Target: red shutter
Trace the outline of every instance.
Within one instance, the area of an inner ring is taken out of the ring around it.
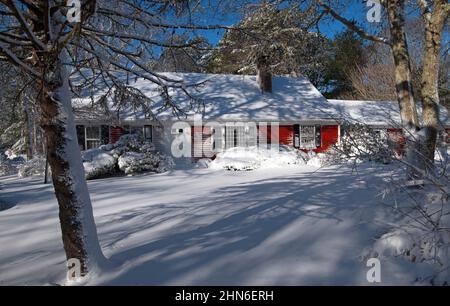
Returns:
[[[339,135],[339,126],[335,125],[333,126],[321,126],[322,140],[321,147],[318,148],[314,150],[315,152],[319,153],[327,151],[331,146],[338,143]]]
[[[287,145],[292,146],[294,145],[293,140],[294,130],[293,126],[280,126],[279,129],[279,144]]]
[[[124,131],[123,130],[121,127],[111,127],[110,131],[111,135],[111,137],[110,141],[112,144],[116,143],[121,136],[122,136]]]

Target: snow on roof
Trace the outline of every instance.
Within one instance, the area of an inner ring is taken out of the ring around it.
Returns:
[[[354,123],[358,123],[376,126],[400,126],[401,124],[400,110],[397,101],[375,101],[353,100],[337,100],[329,99],[328,101],[333,107],[339,119]],[[440,118],[443,125],[450,126],[450,118],[448,112],[445,107],[440,107]],[[419,104],[418,109],[419,117],[421,117],[421,107]]]
[[[345,120],[352,123],[362,123],[370,125],[397,125],[401,123],[399,108],[397,102],[387,101],[372,101],[350,100],[337,100],[329,99],[328,101],[333,107],[336,116],[342,120]]]
[[[203,114],[203,120],[214,121],[270,121],[289,122],[320,121],[327,120],[328,122],[345,121],[361,123],[377,126],[400,126],[400,118],[398,102],[387,101],[327,100],[305,77],[273,77],[273,93],[262,93],[256,81],[256,76],[248,75],[187,73],[161,73],[162,76],[170,79],[183,81],[183,89],[171,88],[169,92],[172,99],[180,109],[184,109],[186,116],[179,119],[193,120],[195,114]],[[155,102],[151,109],[159,120],[174,120],[178,119],[171,108],[165,107],[160,88],[155,84],[142,78],[129,80],[128,85],[138,89]],[[146,119],[143,113],[128,109],[120,111],[120,120],[127,121]],[[205,109],[192,111],[192,101],[182,90],[187,91],[191,96],[202,101]],[[441,120],[446,126],[450,126],[449,113],[441,106]],[[92,103],[87,93],[83,99],[74,99],[76,105]],[[93,95],[98,97],[102,94],[98,92]],[[191,86],[195,84],[202,84],[199,86]],[[162,78],[161,83],[166,83]]]
[[[201,97],[205,102],[205,107],[204,119],[209,120],[270,120],[287,121],[321,119],[326,117],[322,110],[330,107],[327,101],[321,94],[306,78],[274,77],[272,93],[262,93],[256,81],[256,76],[228,75],[207,75],[208,81],[201,90]],[[199,76],[203,78],[206,76],[197,75],[189,74],[184,76],[185,81],[187,79],[191,82],[199,81]],[[166,111],[163,115],[169,115]]]
[[[276,121],[291,121],[325,119],[329,117],[324,111],[331,106],[323,96],[306,78],[300,77],[293,78],[289,77],[273,77],[273,93],[262,93],[256,81],[256,76],[244,75],[216,74],[186,73],[163,73],[162,75],[172,79],[182,79],[187,86],[183,87],[193,96],[201,100],[204,104],[203,120],[248,120],[257,121],[261,120]],[[148,97],[156,101],[153,110],[159,120],[176,119],[172,109],[164,109],[163,102],[157,85],[144,79],[132,80],[129,85],[139,89]],[[187,109],[191,101],[188,96],[179,89],[170,89],[169,91],[174,101],[183,109]],[[121,114],[122,120],[130,120],[143,119],[143,113],[127,111]],[[186,111],[187,119],[191,120],[195,114],[202,112]],[[198,87],[189,87],[189,85],[203,83]]]

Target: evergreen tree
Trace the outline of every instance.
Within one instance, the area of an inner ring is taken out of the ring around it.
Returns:
[[[153,68],[154,71],[163,72],[205,72],[205,64],[204,60],[207,55],[208,50],[211,48],[205,38],[201,37],[190,39],[184,36],[177,35],[169,39],[171,40],[166,43],[171,47],[164,48],[158,60],[154,63]],[[183,48],[178,48],[177,45],[183,46]]]
[[[327,61],[325,82],[328,86],[327,95],[329,97],[339,97],[353,95],[354,90],[350,76],[350,74],[356,67],[365,65],[366,60],[364,53],[364,43],[363,39],[350,30],[345,30],[344,32],[337,34],[331,44],[331,49],[332,51]]]
[[[272,75],[303,75],[307,77],[316,85],[320,84],[324,76],[324,57],[327,40],[319,34],[311,32],[312,25],[316,22],[316,13],[311,10],[303,11],[297,7],[290,7],[281,9],[275,5],[265,3],[246,15],[240,23],[236,25],[237,30],[231,30],[227,32],[219,43],[218,49],[213,52],[208,63],[208,72],[215,73],[250,74],[255,74],[257,59],[263,57],[268,61]]]

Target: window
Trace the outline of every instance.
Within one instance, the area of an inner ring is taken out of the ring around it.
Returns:
[[[244,125],[234,126],[229,125],[231,126],[226,126],[225,135],[225,142],[226,148],[239,147],[244,147],[246,146],[245,133],[245,129]]]
[[[85,146],[86,150],[97,148],[101,145],[101,127],[99,126],[89,126],[85,128]]]
[[[153,141],[152,136],[153,138],[152,130],[152,126],[150,125],[145,125],[143,129],[144,139],[149,142],[151,142]]]
[[[315,131],[315,126],[300,126],[300,148],[307,149],[309,149],[316,148]]]
[[[320,128],[316,129],[316,126],[308,126],[294,125],[294,147],[302,149],[314,149],[320,147],[321,137],[320,132]]]

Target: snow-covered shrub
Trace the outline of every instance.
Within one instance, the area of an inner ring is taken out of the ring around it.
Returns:
[[[343,127],[344,133],[340,140],[339,144],[335,145],[329,152],[330,157],[329,161],[332,162],[351,161],[355,162],[370,161],[385,163],[389,163],[394,155],[393,151],[389,146],[388,136],[385,131],[375,130],[366,125],[360,124],[348,124]]]
[[[148,153],[149,152],[142,153],[134,152],[130,151],[125,153],[119,157],[118,161],[119,169],[126,174],[131,174],[143,172],[154,172],[159,173],[167,171],[173,167],[173,162],[170,158],[163,154],[154,152]]]
[[[152,172],[161,173],[172,169],[174,164],[173,160],[168,156],[156,151],[154,145],[148,142],[141,141],[139,135],[123,135],[116,144],[117,146],[112,151],[118,158],[118,166],[120,170],[126,174],[131,174],[143,172]]]
[[[83,163],[87,179],[93,179],[113,175],[120,171],[126,174],[132,174],[146,171],[159,173],[167,171],[173,168],[174,162],[170,157],[156,151],[154,145],[150,143],[141,140],[140,135],[128,134],[123,136],[114,144],[103,145],[97,149],[90,150],[83,152]]]
[[[45,168],[46,160],[44,157],[38,156],[24,163],[17,168],[18,172],[17,173],[20,178],[22,178],[34,176],[43,176],[45,173]]]
[[[145,151],[154,150],[154,146],[151,143],[142,141],[140,136],[135,134],[128,134],[120,137],[118,141],[114,144],[115,148],[122,149],[129,151],[139,152],[145,150]]]
[[[238,171],[244,171],[253,170],[259,168],[269,168],[290,165],[305,165],[307,160],[307,154],[294,148],[288,146],[280,145],[277,151],[275,146],[267,148],[254,146],[252,147],[238,147],[230,148],[222,152],[217,154],[216,159],[210,163],[210,168],[217,169],[222,169]]]
[[[117,159],[110,152],[100,149],[85,150],[82,154],[83,164],[85,172],[86,180],[94,179],[106,176],[112,175],[116,172],[116,167]]]

